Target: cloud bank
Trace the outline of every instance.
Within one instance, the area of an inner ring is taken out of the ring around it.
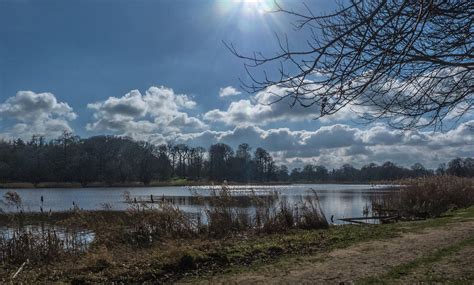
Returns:
[[[255,125],[264,126],[270,123],[290,121],[293,122],[308,121],[313,119],[321,112],[319,106],[302,107],[300,104],[294,104],[292,97],[285,97],[288,93],[287,89],[276,87],[271,87],[266,90],[258,93],[248,99],[244,99],[232,102],[230,104],[226,110],[214,109],[209,111],[204,114],[204,119],[209,122],[214,123],[222,123],[226,125],[233,126]],[[320,119],[322,123],[327,123],[353,119],[358,117],[355,111],[361,111],[360,108],[350,107],[346,107],[336,114],[330,116],[326,116]]]
[[[439,133],[415,131],[404,132],[390,129],[380,123],[364,129],[342,124],[336,124],[329,126],[324,126],[314,131],[299,130],[293,131],[287,128],[271,129],[266,130],[256,126],[240,126],[228,131],[207,131],[191,134],[181,134],[176,141],[197,145],[202,145],[219,142],[225,143],[235,146],[245,141],[254,147],[262,147],[270,151],[276,157],[278,162],[287,164],[293,167],[307,163],[322,164],[331,167],[338,167],[346,163],[359,167],[371,162],[383,163],[388,160],[408,167],[418,161],[429,167],[437,167],[439,163],[445,162],[457,156],[472,156],[474,143],[474,121],[469,121],[446,133]]]
[[[282,90],[278,89],[261,92],[247,99],[230,102],[226,110],[213,109],[200,116],[196,114],[198,102],[186,94],[176,94],[173,89],[162,86],[158,87],[152,86],[142,94],[139,90],[133,90],[123,95],[88,104],[87,108],[94,113],[85,127],[89,135],[108,133],[128,136],[158,144],[165,143],[185,143],[195,146],[209,147],[210,144],[221,142],[235,147],[244,142],[255,148],[262,147],[271,152],[278,162],[286,164],[290,167],[299,167],[307,163],[320,164],[335,168],[347,163],[360,167],[371,162],[382,163],[389,160],[404,166],[409,166],[418,161],[431,168],[456,157],[474,156],[474,119],[462,122],[448,132],[406,131],[393,130],[380,123],[367,125],[356,125],[350,122],[354,115],[352,111],[344,111],[336,116],[326,120],[322,126],[313,130],[302,129],[297,130],[286,127],[287,121],[298,122],[312,119],[316,108],[305,108],[296,105],[291,108],[287,99],[275,104],[269,104],[284,94]],[[61,102],[51,93],[36,93],[32,91],[20,91],[0,104],[0,124],[4,126],[0,138],[28,138],[35,134],[44,135],[50,138],[59,136],[64,130],[72,131],[70,124],[77,116],[72,107],[65,102]],[[280,123],[281,128],[268,128],[267,123]]]
[[[196,102],[184,94],[176,94],[172,89],[161,86],[162,87],[151,87],[142,95],[139,90],[133,90],[121,97],[110,97],[104,101],[88,104],[87,107],[94,111],[94,121],[86,125],[86,129],[90,131],[111,131],[120,134],[142,139],[155,134],[166,135],[172,135],[178,132],[189,132],[203,129],[208,126],[199,119],[188,114],[187,112],[196,106]]]
[[[65,131],[72,131],[69,122],[77,118],[76,114],[70,106],[66,103],[58,101],[54,94],[50,93],[36,93],[32,91],[18,91],[15,96],[9,98],[4,102],[0,104],[0,121],[8,121],[12,122],[10,128],[4,129],[3,137],[11,137],[30,138],[33,134],[42,135],[48,137],[54,137],[58,136]]]

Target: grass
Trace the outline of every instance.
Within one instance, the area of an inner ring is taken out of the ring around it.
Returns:
[[[405,233],[419,232],[426,229],[442,227],[452,223],[457,223],[471,220],[474,216],[474,206],[466,209],[456,210],[440,217],[421,221],[416,221],[391,224],[369,225],[354,225],[332,226],[327,230],[310,231],[300,230],[285,233],[276,237],[260,237],[256,240],[243,242],[247,245],[255,243],[264,248],[275,247],[281,247],[282,254],[271,258],[262,258],[254,260],[252,264],[235,264],[222,270],[219,275],[233,274],[243,272],[260,272],[261,268],[268,265],[269,263],[274,264],[275,268],[287,268],[295,263],[301,256],[310,256],[315,253],[326,252],[336,249],[345,248],[358,243],[362,242],[378,240],[384,240],[400,236]],[[466,245],[471,245],[471,241],[452,246],[447,252],[453,252],[459,248]],[[206,276],[200,275],[198,277],[192,278],[188,278],[189,281],[197,281]],[[216,272],[214,272],[207,275],[208,278]],[[239,240],[235,242],[239,245]],[[324,257],[317,257],[320,259]]]
[[[420,267],[432,264],[438,262],[444,258],[448,256],[452,255],[458,252],[467,246],[474,246],[474,238],[469,238],[457,243],[440,249],[428,255],[422,256],[410,262],[399,265],[392,268],[389,272],[382,276],[372,277],[357,281],[357,284],[390,284],[395,282],[404,276],[412,272],[416,269]],[[443,280],[429,280],[439,282]]]
[[[102,242],[93,244],[89,251],[73,260],[67,259],[54,264],[55,271],[49,275],[45,275],[39,280],[68,282],[77,281],[100,282],[110,281],[125,282],[171,282],[185,278],[189,280],[195,280],[218,274],[232,273],[251,270],[258,270],[259,266],[277,262],[286,262],[299,256],[328,251],[338,248],[343,248],[359,242],[392,238],[406,232],[441,226],[451,223],[462,221],[474,216],[474,207],[466,209],[454,211],[447,215],[437,219],[395,224],[358,226],[360,225],[332,226],[327,229],[314,230],[292,229],[279,233],[232,236],[225,238],[211,238],[205,237],[164,239],[147,247],[136,247],[132,245],[114,243],[110,244]],[[31,275],[29,270],[23,277],[23,281],[37,281],[37,275]],[[16,270],[17,266],[6,265],[0,276]],[[40,265],[32,271],[41,274],[47,270],[48,266]],[[88,213],[92,218],[95,213]]]

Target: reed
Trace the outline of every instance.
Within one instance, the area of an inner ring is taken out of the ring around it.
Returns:
[[[213,202],[206,211],[206,215],[208,224],[206,229],[208,234],[213,237],[220,237],[233,234],[249,233],[253,232],[258,233],[266,233],[283,232],[293,228],[316,229],[327,228],[328,224],[319,204],[319,199],[316,192],[313,191],[312,195],[302,198],[298,203],[292,204],[284,197],[280,197],[276,192],[268,196],[259,196],[252,192],[249,196],[252,206],[248,210],[235,207],[238,197],[232,195],[232,192],[225,186],[217,193],[213,193]]]
[[[465,208],[474,205],[474,179],[446,175],[425,177],[400,181],[401,187],[399,191],[392,194],[376,197],[373,202],[373,207],[376,213],[383,215],[396,214],[403,219],[437,217],[450,210],[458,208]]]
[[[25,223],[27,214],[23,213],[20,195],[12,192],[4,197],[4,203],[16,208],[17,212],[9,215],[9,230],[0,237],[0,262],[15,264],[27,261],[33,263],[58,261],[64,257],[83,253],[89,249],[96,250],[101,249],[110,250],[121,245],[136,247],[148,247],[160,241],[175,239],[214,238],[218,239],[232,236],[282,232],[292,229],[314,229],[327,228],[328,224],[321,210],[316,192],[294,204],[274,193],[267,197],[261,197],[252,192],[246,200],[251,207],[236,207],[241,199],[233,194],[229,188],[223,186],[221,190],[217,190],[204,202],[205,208],[203,213],[194,215],[186,213],[165,199],[151,196],[149,200],[143,201],[131,197],[130,193],[124,192],[124,200],[129,206],[126,212],[111,212],[111,205],[104,205],[104,211],[90,212],[82,211],[77,204],[59,221],[51,221],[48,213],[34,214],[36,225]]]
[[[237,204],[236,197],[232,195],[231,191],[225,184],[220,191],[213,190],[211,194],[211,198],[208,206],[205,212],[207,223],[201,226],[200,232],[205,233],[212,237],[221,237],[243,231],[248,230],[251,226],[250,218],[248,212],[244,209],[239,209],[235,207]]]
[[[293,228],[304,229],[321,229],[328,228],[329,225],[319,203],[319,198],[316,192],[312,190],[312,195],[306,196],[293,204],[292,204],[286,199],[280,198],[279,203],[274,207],[268,207],[268,205],[258,208],[255,217],[255,225],[258,231],[262,233],[266,233],[283,232]]]
[[[42,212],[36,216],[38,224],[34,225],[27,223],[27,215],[23,210],[22,200],[19,194],[13,191],[9,191],[4,196],[2,202],[5,206],[15,208],[17,211],[7,215],[8,223],[9,226],[0,233],[0,263],[17,264],[27,262],[32,264],[39,263],[47,263],[57,261],[65,256],[76,255],[83,252],[87,249],[89,232],[83,227],[76,223],[66,223],[62,225],[54,226],[48,223],[48,215]]]

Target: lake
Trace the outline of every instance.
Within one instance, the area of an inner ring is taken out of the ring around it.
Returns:
[[[74,189],[66,188],[16,189],[0,189],[1,198],[7,191],[16,191],[21,197],[24,210],[28,212],[39,212],[42,205],[44,211],[66,211],[73,208],[73,203],[83,210],[100,210],[107,208],[114,210],[126,210],[128,206],[123,196],[125,191],[129,192],[132,199],[143,200],[150,200],[151,195],[156,198],[164,199],[176,205],[185,212],[194,213],[202,212],[205,206],[201,203],[196,203],[196,194],[204,198],[212,195],[213,190],[218,191],[221,186],[197,186],[193,187],[170,186],[166,187],[158,187],[82,188]],[[280,197],[296,202],[309,195],[313,195],[312,190],[317,192],[321,207],[328,219],[333,215],[335,219],[362,216],[363,208],[371,205],[371,198],[375,195],[384,195],[394,191],[395,187],[390,185],[336,184],[299,184],[295,185],[273,185],[269,186],[255,185],[249,185],[229,186],[233,195],[240,197],[252,195],[269,196],[276,192]],[[17,209],[2,204],[0,206],[4,212],[13,212]],[[43,203],[40,202],[43,196]]]

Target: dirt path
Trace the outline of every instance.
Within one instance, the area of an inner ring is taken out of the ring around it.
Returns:
[[[408,283],[419,280],[428,280],[434,283],[443,283],[448,282],[462,284],[462,283],[471,284],[474,279],[474,245],[464,247],[458,251],[439,260],[438,262],[423,264],[406,275],[400,277],[400,282]]]
[[[252,283],[300,283],[331,283],[350,282],[366,278],[375,277],[383,278],[395,269],[405,265],[416,263],[419,259],[431,261],[426,264],[417,264],[415,269],[396,278],[402,282],[410,282],[422,280],[427,274],[444,276],[444,272],[465,278],[473,277],[473,260],[471,244],[457,249],[445,256],[440,256],[438,261],[425,258],[436,253],[439,249],[448,248],[459,243],[463,244],[467,241],[474,239],[474,220],[451,224],[439,228],[427,229],[421,232],[405,234],[400,237],[382,241],[364,242],[344,249],[340,249],[327,253],[311,256],[296,258],[272,265],[264,266],[257,271],[250,272],[227,276],[213,278],[203,283],[247,284]]]

